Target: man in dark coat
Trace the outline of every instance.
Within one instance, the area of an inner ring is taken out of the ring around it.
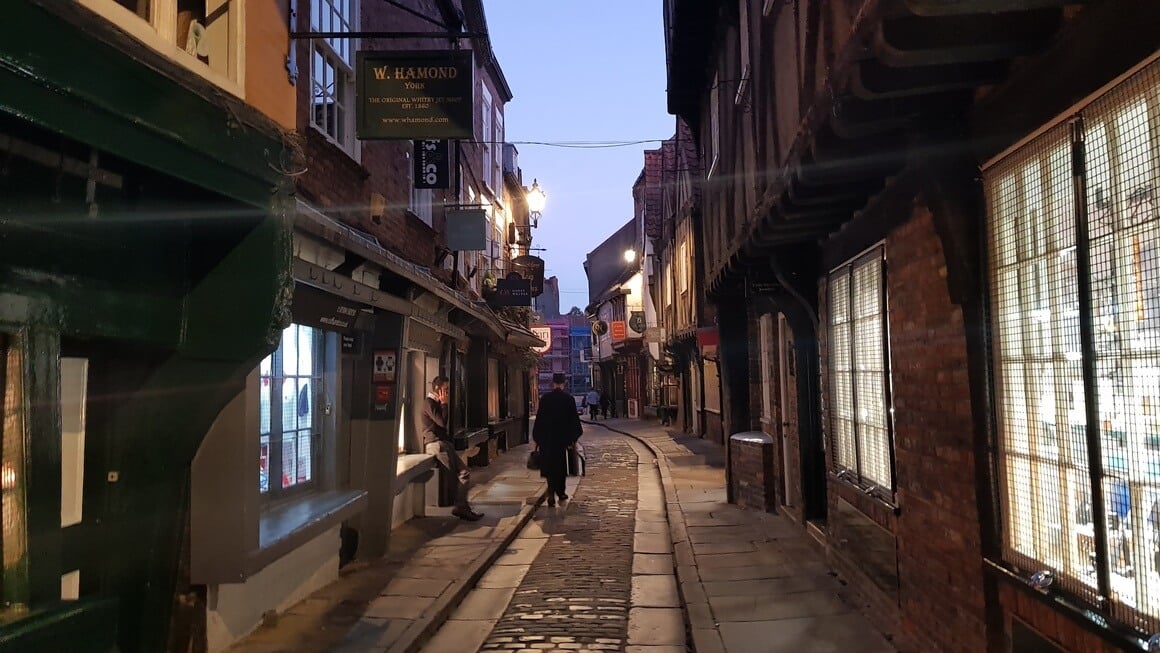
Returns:
[[[447,428],[449,381],[446,377],[436,376],[432,383],[432,390],[424,399],[421,418],[423,438],[426,452],[434,456],[445,472],[453,477],[455,482],[455,506],[451,514],[467,521],[475,521],[484,516],[472,509],[468,501],[468,486],[470,475],[466,464],[455,449],[453,439]]]
[[[553,378],[553,390],[541,396],[533,430],[533,438],[540,452],[540,463],[541,475],[547,479],[548,487],[548,507],[556,506],[557,496],[561,502],[568,498],[565,489],[568,449],[573,446],[582,433],[582,427],[575,405],[574,398],[565,391],[566,375],[562,373],[556,373]]]

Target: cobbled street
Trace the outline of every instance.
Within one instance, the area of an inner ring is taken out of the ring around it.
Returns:
[[[598,428],[587,428],[582,443],[588,467],[586,476],[569,478],[570,501],[553,509],[542,504],[529,524],[436,635],[421,649],[426,653],[550,651],[647,651],[651,653],[685,652],[685,626],[676,589],[671,546],[654,456],[638,441]]]
[[[589,439],[584,453],[593,467],[565,508],[540,508],[551,515],[542,526],[551,536],[518,588],[512,602],[481,650],[490,651],[561,650],[622,650],[626,641],[633,558],[633,541],[637,493],[636,454],[621,437],[599,436]]]

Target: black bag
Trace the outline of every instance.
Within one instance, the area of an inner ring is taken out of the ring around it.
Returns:
[[[534,470],[538,470],[541,468],[540,451],[537,449],[530,452],[526,463],[527,469]]]

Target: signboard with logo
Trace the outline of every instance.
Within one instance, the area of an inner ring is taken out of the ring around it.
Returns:
[[[530,328],[534,335],[546,344],[542,347],[536,347],[532,350],[538,353],[544,353],[550,349],[552,344],[552,334],[550,326],[534,326]]]
[[[544,273],[545,265],[543,259],[539,257],[528,255],[522,255],[512,259],[511,263],[513,270],[520,273],[522,277],[528,280],[531,284],[531,293],[533,297],[538,297],[543,293],[544,287]]]
[[[633,311],[628,322],[628,326],[636,335],[638,337],[644,333],[646,326],[644,311]]]
[[[621,320],[619,320],[610,322],[611,332],[612,339],[615,341],[624,340],[627,336],[626,322]]]
[[[474,67],[471,50],[421,51],[359,51],[356,57],[356,136],[362,140],[473,139]]]
[[[416,140],[413,144],[413,171],[414,189],[446,189],[450,187],[450,161],[448,140]]]
[[[495,292],[491,296],[490,303],[496,306],[531,306],[532,299],[530,289],[530,282],[516,273],[512,272],[505,277],[497,280]]]
[[[294,290],[291,311],[295,323],[349,335],[358,332],[372,329],[373,316],[365,305],[326,292],[320,289],[297,282]]]
[[[487,217],[484,209],[460,209],[446,211],[446,228],[447,248],[453,251],[481,251],[486,249]]]

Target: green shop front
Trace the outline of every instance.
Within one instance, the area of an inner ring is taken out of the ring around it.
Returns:
[[[273,123],[243,103],[178,75],[157,55],[114,47],[39,3],[8,4],[0,51],[0,270],[0,390],[4,398],[0,460],[0,494],[3,502],[0,649],[7,651],[97,651],[152,652],[185,647],[192,629],[188,539],[191,461],[216,416],[244,388],[247,375],[274,350],[288,321],[291,295],[291,223],[286,181],[269,163],[287,155],[283,135]]]

